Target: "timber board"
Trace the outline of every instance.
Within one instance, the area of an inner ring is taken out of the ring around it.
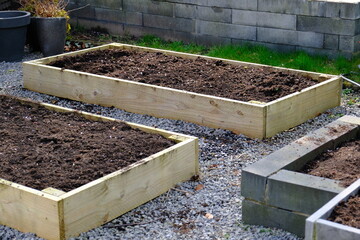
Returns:
[[[23,63],[24,81],[24,87],[34,91],[83,102],[105,106],[113,106],[134,113],[151,115],[156,117],[187,121],[213,128],[227,129],[237,134],[243,134],[253,138],[266,138],[300,124],[330,108],[340,105],[341,83],[341,77],[318,73],[263,65],[171,51],[115,43],[93,48],[27,62]],[[121,79],[53,67],[45,65],[66,56],[72,56],[92,51],[110,48],[129,49],[139,51],[161,52],[165,54],[186,58],[195,59],[199,57],[212,60],[221,60],[230,64],[246,66],[278,69],[290,73],[296,73],[310,77],[320,83],[271,102],[263,104],[255,101],[246,102],[158,86]],[[288,108],[292,111],[287,112]]]
[[[15,228],[21,231],[35,233],[40,237],[47,239],[62,240],[76,236],[83,232],[99,226],[164,193],[180,182],[188,180],[192,177],[199,174],[198,161],[198,138],[137,124],[125,122],[130,126],[141,130],[145,132],[159,134],[169,139],[176,140],[176,144],[126,167],[84,185],[69,192],[65,192],[49,187],[41,191],[8,181],[0,178],[0,224]],[[88,119],[99,121],[109,121],[122,122],[115,119],[44,103],[29,102],[23,99],[18,99],[24,103],[29,103],[34,106],[43,106],[51,110],[61,112],[74,112]]]

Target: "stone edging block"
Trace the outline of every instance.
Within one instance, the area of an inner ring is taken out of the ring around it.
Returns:
[[[300,236],[304,236],[305,222],[306,218],[343,190],[338,181],[333,180],[296,172],[295,171],[299,170],[307,163],[326,150],[334,148],[341,143],[360,136],[360,118],[349,116],[345,116],[293,142],[281,149],[269,155],[263,159],[243,169],[242,174],[242,195],[245,197],[243,209],[243,219],[245,223],[254,224],[259,224],[267,226],[282,228]],[[285,221],[279,222],[279,215],[286,216],[292,216],[297,221]],[[255,209],[257,204],[259,211],[249,211],[249,209]],[[292,223],[297,222],[296,226]]]

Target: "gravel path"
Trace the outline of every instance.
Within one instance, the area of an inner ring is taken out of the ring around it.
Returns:
[[[253,140],[240,135],[235,135],[228,131],[213,129],[181,121],[155,118],[149,116],[129,113],[118,109],[102,107],[58,98],[29,91],[22,88],[22,76],[21,63],[12,63],[0,62],[0,93],[22,97],[95,113],[127,121],[133,122],[195,136],[199,138],[201,153],[200,163],[201,169],[201,180],[197,182],[190,181],[180,184],[159,197],[143,205],[100,227],[87,232],[74,239],[231,239],[298,239],[296,236],[282,230],[257,226],[250,226],[242,223],[240,187],[241,169],[294,140],[346,114],[360,116],[360,92],[344,95],[342,106],[333,109],[301,125],[267,140]],[[32,234],[19,232],[13,229],[0,225],[0,239],[39,239]],[[36,54],[26,54],[24,61],[42,57]],[[195,191],[196,186],[201,184],[205,187],[201,190]]]

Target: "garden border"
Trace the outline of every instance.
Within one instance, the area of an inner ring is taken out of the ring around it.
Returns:
[[[61,240],[78,235],[83,232],[99,226],[164,193],[178,183],[188,180],[192,177],[199,174],[198,157],[198,138],[132,123],[124,122],[130,126],[149,133],[155,133],[177,142],[177,144],[128,166],[68,192],[64,192],[50,187],[41,191],[8,181],[0,178],[0,224],[9,226],[24,232],[32,232],[43,238]],[[121,122],[121,121],[110,118],[43,103],[38,103],[21,100],[22,102],[29,103],[35,106],[43,106],[51,110],[61,112],[74,112],[88,119],[99,121],[110,121]]]
[[[343,142],[360,136],[360,118],[349,116],[345,116],[293,142],[281,149],[272,153],[263,159],[247,167],[242,170],[242,187],[241,192],[244,197],[242,209],[243,213],[243,221],[248,224],[253,224],[281,228],[300,236],[304,236],[306,218],[323,206],[327,202],[344,189],[337,181],[330,179],[313,176],[295,171],[300,170],[305,164],[313,159],[321,153],[329,149],[334,148],[339,144]]]
[[[360,179],[359,179],[327,203],[321,208],[316,212],[306,219],[305,240],[355,240],[360,239],[360,229],[333,222],[326,219],[331,215],[333,210],[340,202],[348,200],[350,196],[354,196],[360,192]]]
[[[56,96],[84,102],[106,106],[113,106],[131,112],[165,118],[187,121],[214,128],[228,129],[238,134],[242,134],[255,138],[264,138],[269,137],[302,123],[309,119],[318,115],[326,110],[340,105],[342,80],[339,76],[275,67],[270,66],[184,53],[114,43],[93,48],[27,62],[23,62],[24,87],[31,90]],[[45,65],[66,56],[72,56],[96,50],[110,48],[130,49],[140,51],[161,52],[165,54],[194,59],[199,57],[214,60],[220,60],[230,64],[234,64],[244,66],[277,69],[291,73],[298,73],[312,78],[321,82],[303,90],[264,104],[252,103],[190,92],[114,78],[54,67]]]

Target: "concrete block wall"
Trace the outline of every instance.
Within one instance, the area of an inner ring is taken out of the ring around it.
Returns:
[[[195,42],[208,45],[219,44],[256,43],[280,50],[302,50],[312,53],[326,54],[332,56],[339,54],[351,56],[360,52],[360,3],[353,0],[335,2],[326,0],[71,0],[68,8],[74,8],[89,4],[87,8],[71,13],[71,22],[88,28],[99,27],[107,29],[110,33],[121,35],[126,34],[138,36],[152,34],[168,40],[181,40],[187,42]]]

